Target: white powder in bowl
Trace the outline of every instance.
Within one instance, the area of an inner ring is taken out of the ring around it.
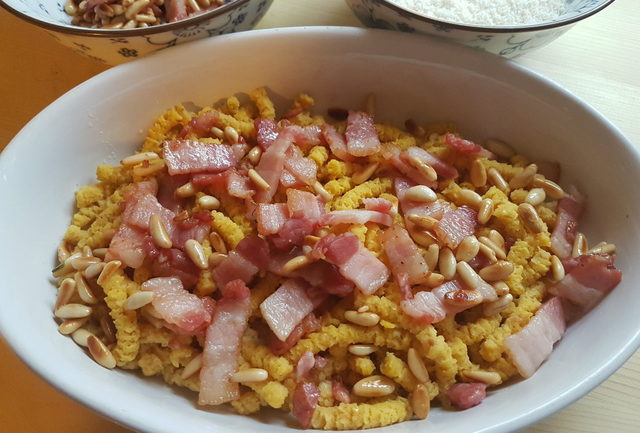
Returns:
[[[425,16],[443,21],[462,24],[495,26],[508,25],[537,24],[551,21],[566,12],[566,0],[389,0],[399,6]]]

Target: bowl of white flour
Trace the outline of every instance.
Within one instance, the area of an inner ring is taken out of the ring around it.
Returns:
[[[436,36],[477,48],[509,58],[515,58],[547,44],[567,31],[578,22],[600,11],[615,0],[345,0],[358,18],[367,26]]]

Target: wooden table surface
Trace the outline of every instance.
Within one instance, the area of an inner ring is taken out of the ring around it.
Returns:
[[[618,0],[605,10],[579,24],[551,44],[516,61],[556,81],[585,100],[616,124],[630,140],[640,146],[640,32],[636,23],[640,13],[640,2],[636,0]],[[42,31],[21,21],[0,8],[0,150],[38,112],[66,91],[103,70],[105,66],[84,58],[61,46]],[[64,432],[123,433],[130,431],[102,418],[52,388],[26,368],[4,343],[0,340],[0,431],[16,433]],[[640,433],[640,351],[615,374],[585,397],[554,415],[524,430],[528,433],[552,433],[565,432],[588,433]],[[306,25],[360,25],[342,0],[276,0],[260,24],[260,28]]]

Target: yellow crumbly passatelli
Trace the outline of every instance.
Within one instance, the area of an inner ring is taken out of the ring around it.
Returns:
[[[444,123],[418,125],[411,120],[405,129],[390,125],[375,124],[383,148],[404,150],[414,146],[430,152],[460,170],[460,178],[439,183],[437,194],[454,208],[470,204],[467,190],[491,204],[490,214],[475,232],[476,239],[488,239],[502,251],[487,247],[476,254],[500,255],[514,267],[501,284],[502,307],[488,312],[481,304],[433,324],[424,324],[405,314],[400,305],[402,292],[393,278],[373,294],[353,293],[317,310],[317,326],[280,354],[273,353],[259,305],[281,285],[283,277],[264,270],[251,283],[251,311],[249,325],[239,343],[238,370],[264,369],[267,380],[241,383],[239,397],[230,404],[240,414],[253,414],[265,406],[291,412],[297,381],[296,365],[308,351],[324,360],[312,377],[319,389],[319,402],[310,419],[310,428],[340,430],[374,428],[425,416],[430,404],[451,407],[447,392],[453,384],[468,381],[469,372],[479,372],[491,378],[490,386],[498,385],[519,374],[505,349],[505,339],[527,325],[544,300],[553,278],[550,230],[555,226],[557,201],[549,196],[534,205],[541,219],[540,230],[533,232],[519,215],[518,206],[528,200],[531,185],[513,190],[503,187],[524,171],[529,162],[521,156],[493,159],[456,153],[445,142],[445,133],[457,133],[454,124]],[[197,371],[204,342],[204,335],[182,335],[173,330],[140,294],[140,286],[157,271],[147,261],[134,270],[120,267],[103,276],[105,251],[122,221],[123,204],[133,183],[160,179],[167,171],[162,159],[163,141],[181,138],[225,145],[234,132],[241,142],[256,146],[256,118],[276,120],[281,126],[334,124],[341,134],[345,129],[344,115],[334,119],[313,112],[314,100],[309,95],[299,94],[288,108],[279,113],[264,87],[245,95],[229,97],[217,106],[207,106],[194,113],[181,104],[168,109],[152,123],[137,155],[155,151],[159,158],[124,160],[121,165],[97,167],[97,183],[76,191],[76,209],[58,252],[61,265],[53,270],[61,285],[79,287],[65,302],[89,304],[95,312],[104,307],[109,314],[96,314],[60,326],[67,335],[81,327],[101,339],[117,366],[164,378],[165,382],[198,391],[200,387]],[[296,188],[331,196],[325,203],[325,211],[345,211],[362,208],[364,199],[384,199],[392,204],[393,223],[405,227],[405,219],[400,215],[393,180],[401,174],[383,153],[344,161],[337,157],[328,146],[322,144],[307,147],[302,154],[317,167],[317,184]],[[220,254],[234,249],[245,237],[257,234],[254,205],[229,194],[226,188],[219,185],[185,194],[188,205],[181,210],[183,218],[202,210],[211,216],[211,231],[220,235],[201,244],[208,268],[199,270],[192,292],[201,298],[221,296],[212,273]],[[355,234],[363,246],[389,267],[382,237],[386,226],[370,222],[359,224],[342,224],[320,230],[317,237],[348,232]],[[383,395],[367,395],[355,390],[356,382],[371,376],[380,376],[387,387]],[[218,127],[202,130],[192,126],[199,117],[217,113]],[[379,318],[367,327],[346,319],[354,310]],[[422,240],[417,245],[425,259],[443,245]],[[337,377],[351,398],[339,402],[333,389]],[[491,171],[493,177],[479,181],[471,177],[472,166],[484,173]],[[70,259],[87,257],[88,266],[70,266]],[[277,201],[287,201],[282,185],[275,193]],[[94,300],[80,291],[80,285],[93,293]],[[437,260],[431,275],[439,282]],[[364,179],[363,174],[372,163],[378,164]],[[108,358],[101,365],[113,367]],[[504,183],[494,181],[497,172]],[[214,195],[216,205],[206,201]],[[419,290],[432,289],[424,284]],[[251,152],[242,161],[250,161]]]

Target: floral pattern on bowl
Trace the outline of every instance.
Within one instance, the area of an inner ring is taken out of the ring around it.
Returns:
[[[62,44],[83,55],[105,64],[114,65],[133,60],[156,51],[194,40],[217,35],[247,30],[253,28],[271,6],[273,0],[235,0],[209,12],[174,23],[164,24],[143,29],[119,30],[90,29],[70,25],[70,18],[64,11],[64,0],[58,0],[54,4],[41,0],[0,0],[0,4],[10,12],[25,20],[44,28],[48,33]]]
[[[512,26],[496,26],[488,27],[464,25],[436,20],[410,11],[399,6],[388,0],[345,0],[361,22],[369,27],[388,29],[411,33],[415,33],[439,37],[499,55],[508,58],[515,58],[548,44],[563,34],[579,21],[601,10],[615,0],[566,0],[566,12],[553,21],[534,25]]]

